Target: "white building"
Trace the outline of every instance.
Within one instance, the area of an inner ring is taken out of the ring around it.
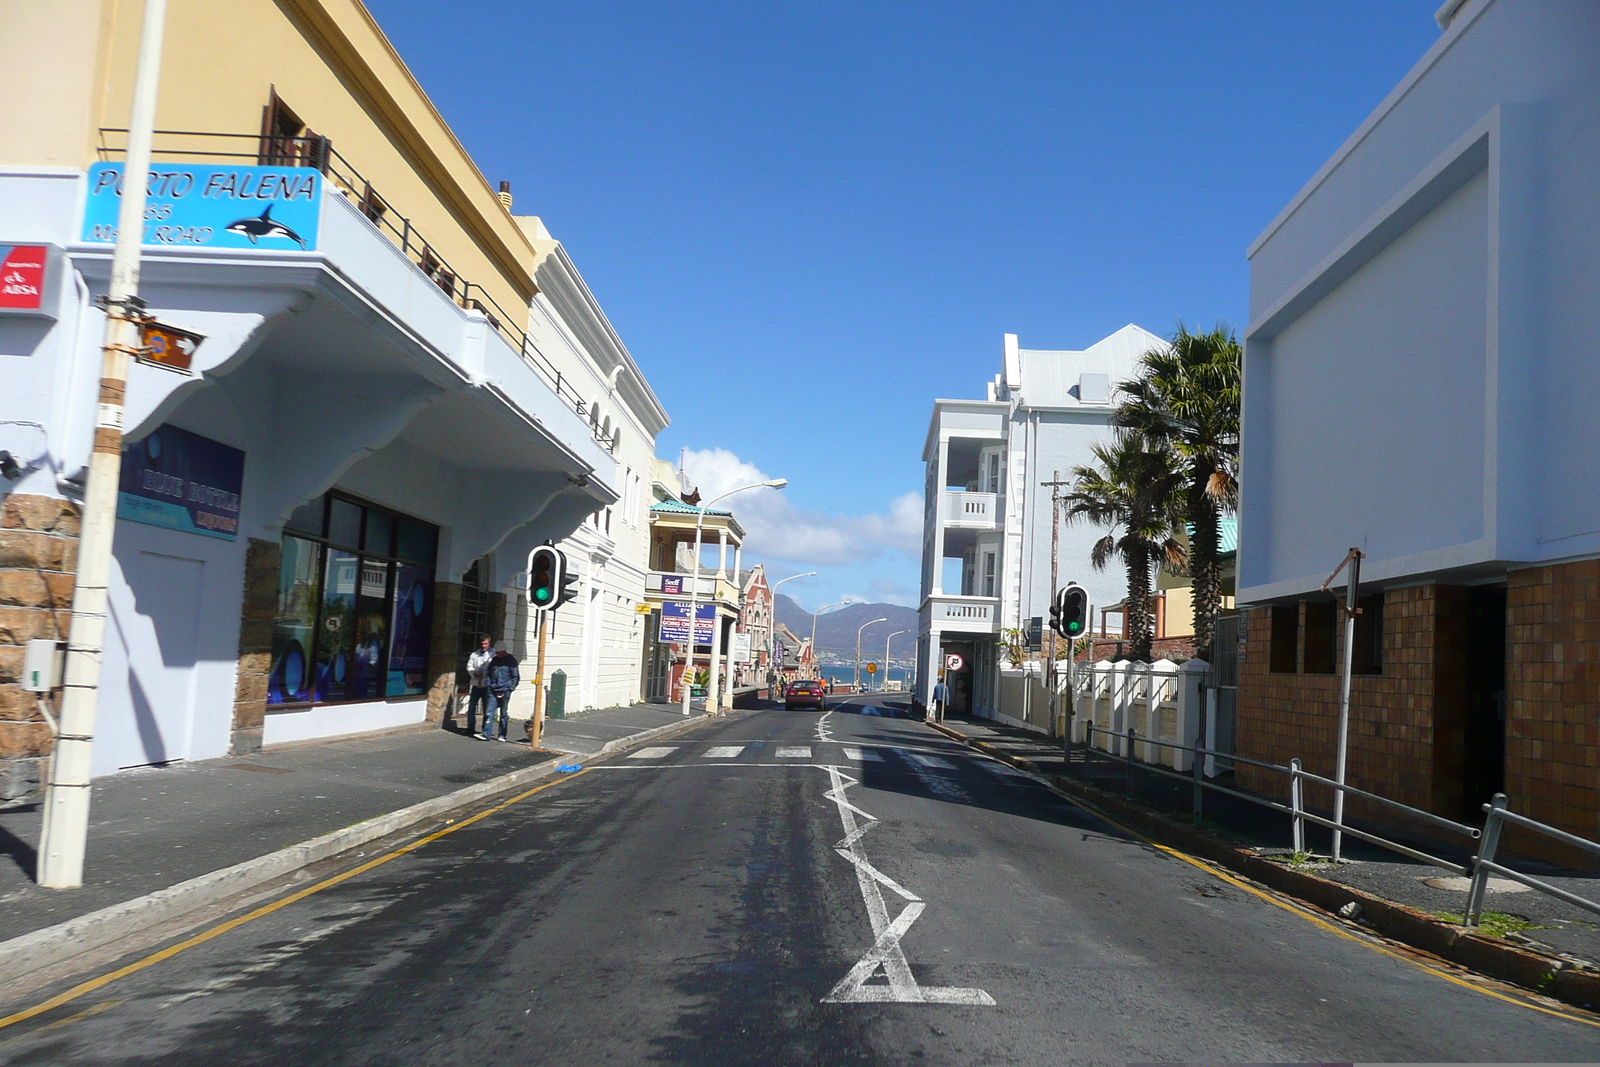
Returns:
[[[923,565],[917,659],[918,698],[926,702],[947,655],[960,654],[964,667],[948,676],[954,710],[992,716],[996,711],[1000,631],[1012,628],[1025,630],[1047,616],[1051,593],[1051,488],[1040,484],[1066,477],[1072,467],[1092,462],[1091,446],[1110,439],[1109,419],[1119,399],[1118,384],[1136,375],[1139,357],[1166,342],[1147,331],[1130,324],[1082,351],[1042,351],[1019,349],[1015,335],[1005,335],[1002,371],[986,384],[985,400],[936,400],[923,454],[926,471]],[[1089,561],[1091,546],[1105,531],[1062,522],[1059,535],[1057,574],[1060,585],[1071,579],[1086,587],[1097,606],[1122,600],[1126,583],[1119,570],[1095,571]]]
[[[590,428],[609,443],[618,464],[618,501],[591,514],[573,534],[557,543],[580,576],[577,599],[555,612],[547,649],[546,676],[560,669],[566,677],[565,709],[569,711],[639,702],[645,618],[637,609],[644,601],[650,551],[649,509],[654,500],[650,490],[656,437],[669,422],[666,413],[564,249],[535,217],[517,218],[539,258],[534,277],[539,289],[532,303],[529,332],[564,377],[590,397]],[[525,661],[524,688],[532,687],[538,634],[517,587],[518,572],[505,587],[510,607],[505,634],[516,643],[515,653]]]
[[[1251,245],[1251,322],[1245,340],[1239,601],[1253,606],[1239,696],[1239,751],[1259,759],[1329,761],[1337,705],[1333,609],[1315,591],[1352,545],[1366,552],[1350,728],[1352,781],[1387,796],[1456,817],[1482,817],[1478,805],[1503,788],[1513,807],[1593,838],[1600,830],[1600,801],[1594,788],[1600,605],[1600,425],[1593,398],[1600,393],[1600,195],[1600,4],[1565,0],[1464,0],[1440,8],[1441,36]]]

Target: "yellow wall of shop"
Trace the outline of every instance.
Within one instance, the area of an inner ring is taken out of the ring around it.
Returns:
[[[259,134],[272,89],[313,130],[330,138],[333,146],[463,279],[485,287],[522,328],[533,284],[534,250],[364,7],[356,0],[169,0],[156,121],[156,129]],[[25,106],[0,109],[0,164],[86,167],[98,159],[99,128],[123,128],[128,119],[143,4],[138,0],[0,0],[0,59],[16,84],[27,86]]]

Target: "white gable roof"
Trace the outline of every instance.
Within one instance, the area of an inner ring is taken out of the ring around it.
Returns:
[[[1117,402],[1117,386],[1137,373],[1139,360],[1145,352],[1168,344],[1164,339],[1134,324],[1129,324],[1082,351],[1019,350],[1020,372],[1020,393],[1023,404],[1030,407],[1087,408],[1105,408]],[[1084,375],[1105,375],[1110,387],[1107,402],[1087,403],[1079,395]]]

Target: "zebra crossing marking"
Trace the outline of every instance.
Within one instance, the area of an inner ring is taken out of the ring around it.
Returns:
[[[731,759],[739,756],[746,746],[742,745],[727,745],[725,746],[714,746],[702,753],[702,758],[711,759]]]
[[[858,762],[884,762],[883,757],[875,751],[855,746],[844,746],[843,750],[847,759]]]
[[[809,759],[813,756],[811,746],[782,746],[777,749],[775,754],[777,758],[790,758]]]
[[[629,754],[629,759],[661,759],[675,752],[678,746],[655,746],[641,749]]]

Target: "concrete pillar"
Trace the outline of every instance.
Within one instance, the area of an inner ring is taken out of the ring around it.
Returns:
[[[722,619],[719,606],[713,600],[713,623],[708,668],[708,685],[706,701],[706,710],[714,712],[720,707],[720,692],[719,681],[720,669],[719,658],[722,647]]]
[[[719,531],[719,551],[717,577],[725,580],[726,574],[728,540],[726,527]]]

